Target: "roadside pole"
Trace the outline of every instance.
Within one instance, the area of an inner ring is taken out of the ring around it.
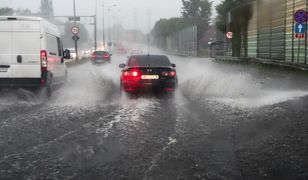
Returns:
[[[76,59],[77,61],[79,56],[78,53],[78,38],[77,34],[74,34],[73,41],[74,39],[75,45]],[[76,28],[77,23],[76,22],[76,5],[75,0],[73,1],[74,3],[73,2],[74,10],[74,25]]]

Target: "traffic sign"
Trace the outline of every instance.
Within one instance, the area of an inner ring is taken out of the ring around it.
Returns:
[[[303,10],[299,10],[297,11],[296,11],[294,15],[294,19],[296,22],[301,24],[307,21],[307,12]]]
[[[233,37],[233,32],[228,32],[227,31],[226,36],[228,39],[232,39]]]
[[[306,31],[306,24],[304,23],[305,24],[297,23],[295,25],[294,32],[300,34],[304,34]]]
[[[77,41],[81,38],[80,37],[76,35],[71,38],[75,41]]]
[[[300,35],[298,32],[296,35],[295,33],[295,38],[300,39],[304,39],[305,38],[305,34],[300,33]]]
[[[80,30],[79,27],[75,26],[71,29],[71,30],[74,35],[78,34]]]
[[[76,19],[76,21],[80,21],[81,18],[78,16],[76,17],[72,16],[67,18],[69,19],[67,20],[71,21],[75,21]]]

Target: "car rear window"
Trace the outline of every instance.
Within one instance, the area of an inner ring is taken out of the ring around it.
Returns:
[[[157,67],[166,66],[170,66],[171,63],[170,62],[168,58],[169,57],[163,56],[150,56],[144,55],[146,56],[132,56],[129,61],[128,64],[128,66],[133,67]]]
[[[103,51],[96,51],[95,54],[99,55],[103,55],[107,52]]]

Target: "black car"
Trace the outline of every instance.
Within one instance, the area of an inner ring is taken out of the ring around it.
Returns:
[[[105,51],[96,51],[92,53],[91,57],[91,61],[94,63],[99,63],[110,62],[111,60],[111,54],[109,52]]]
[[[156,92],[161,92],[163,91],[172,92],[176,89],[178,81],[177,74],[175,69],[176,65],[170,63],[169,57],[162,55],[136,55],[129,57],[126,64],[120,64],[119,67],[123,68],[122,73],[120,78],[121,84],[121,89],[128,93],[134,93],[148,91],[152,90]]]

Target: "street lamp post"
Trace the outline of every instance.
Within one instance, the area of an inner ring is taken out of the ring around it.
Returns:
[[[108,11],[108,27],[109,25],[108,30],[108,41],[109,39],[108,45],[111,46],[111,29],[110,16],[110,12],[112,7],[116,7],[115,3],[114,5],[112,5],[107,7]]]
[[[102,3],[102,11],[103,17],[102,21],[103,25],[103,45],[105,49],[105,41],[106,43],[105,36],[105,13],[104,9],[105,5],[104,7],[104,0]]]
[[[97,0],[95,2],[95,8],[94,23],[94,50],[97,50]]]

